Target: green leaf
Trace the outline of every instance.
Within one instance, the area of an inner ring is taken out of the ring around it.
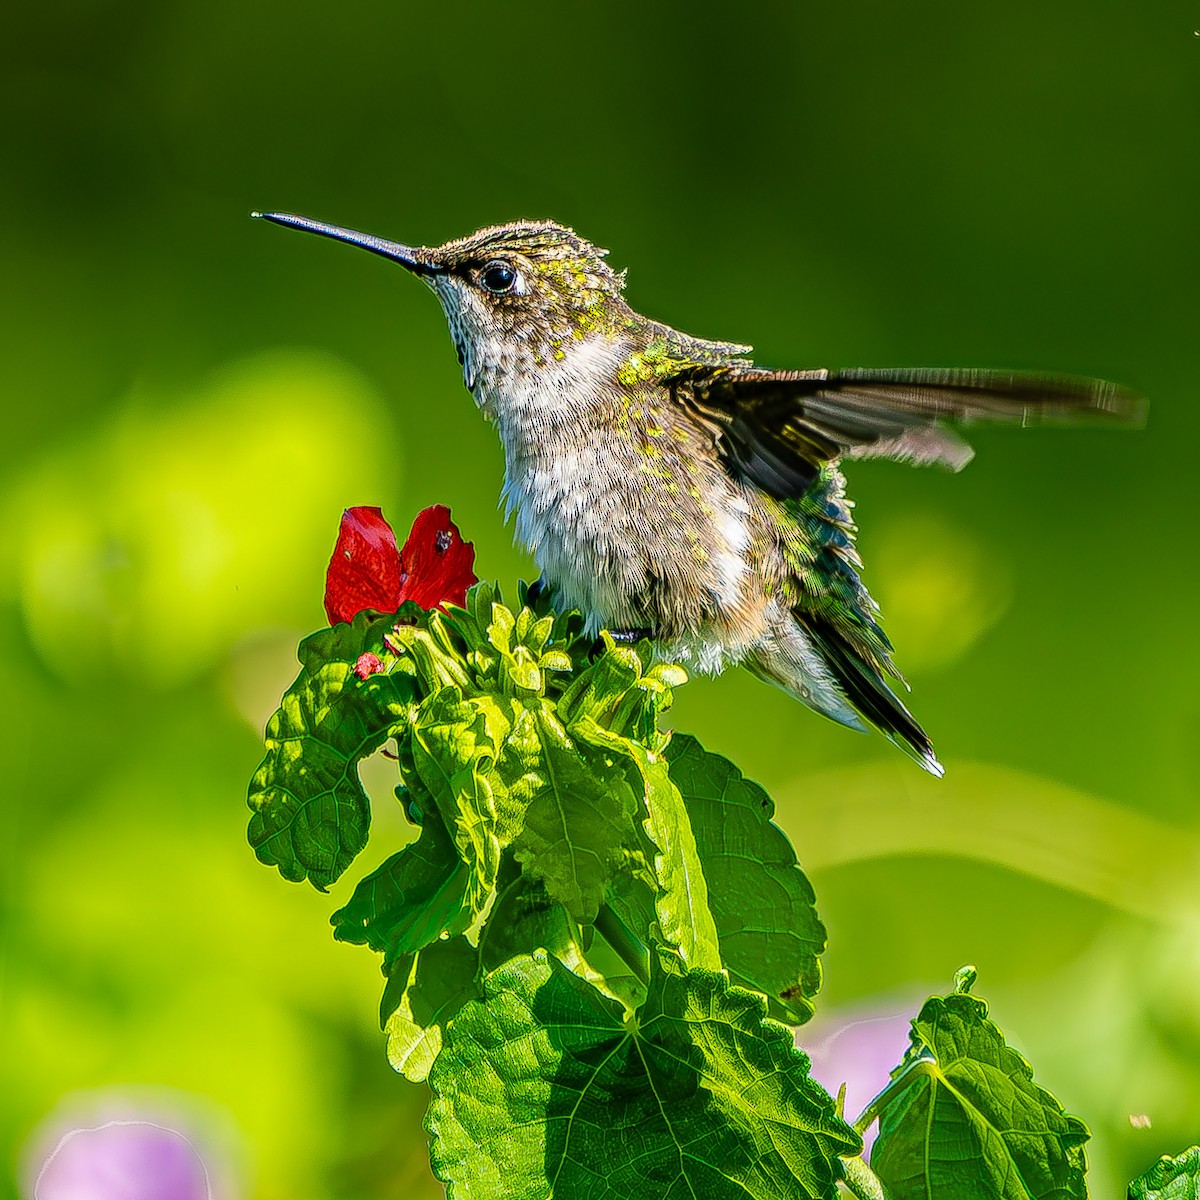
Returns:
[[[606,650],[592,662],[577,669],[575,676],[558,701],[558,717],[568,729],[582,719],[588,718],[606,729],[615,715],[622,700],[637,682],[642,672],[641,660],[635,651],[615,644],[609,635],[604,634]]]
[[[1128,1190],[1128,1200],[1200,1200],[1200,1146],[1193,1146],[1175,1158],[1166,1155],[1131,1183]]]
[[[498,754],[497,743],[508,729],[497,706],[484,699],[464,701],[456,686],[447,686],[422,702],[411,729],[411,745],[415,774],[428,790],[449,830],[453,832],[458,851],[468,870],[468,904],[473,913],[481,910],[495,885],[501,849],[497,828],[497,813],[489,776]]]
[[[640,778],[643,802],[644,855],[653,865],[653,877],[658,883],[654,906],[658,937],[679,953],[688,966],[719,970],[722,966],[717,930],[710,906],[710,893],[683,798],[671,778],[665,756],[648,751],[643,745],[591,727],[587,737],[626,756]],[[633,929],[645,929],[644,911],[646,890],[634,859],[624,877],[617,880],[611,899],[620,916]],[[582,721],[577,728],[582,735],[588,723]]]
[[[657,728],[657,716],[671,705],[673,688],[686,680],[686,673],[680,668],[663,664],[652,666],[643,675],[643,662],[651,659],[654,647],[648,642],[641,642],[637,650],[615,644],[609,634],[604,632],[604,653],[588,664],[580,663],[558,702],[558,716],[569,731],[577,725],[592,724],[613,733],[639,741],[652,750],[661,749],[667,739]]]
[[[870,1162],[892,1200],[1081,1200],[1087,1196],[1084,1146],[1090,1134],[1078,1118],[1067,1115],[1054,1097],[1033,1082],[1030,1064],[1006,1044],[998,1028],[987,1017],[987,1004],[964,991],[974,976],[960,973],[961,992],[928,1000],[912,1024],[911,1045],[879,1105],[880,1128]]]
[[[594,927],[573,920],[562,905],[549,899],[542,882],[523,873],[511,855],[506,855],[501,871],[496,900],[479,934],[480,974],[499,967],[514,958],[544,949],[569,970],[631,1009],[630,992],[638,987],[637,981],[626,975],[609,978],[594,968],[586,955],[594,939]]]
[[[810,1019],[815,1008],[811,1002],[822,984],[819,957],[826,947],[826,931],[816,912],[813,888],[799,867],[788,837],[773,822],[774,804],[760,786],[746,779],[726,758],[706,751],[693,736],[675,734],[666,751],[671,777],[685,801],[708,890],[708,898],[719,939],[721,958],[733,982],[767,994],[770,1015],[797,1025]]]
[[[542,882],[523,872],[510,853],[506,855],[501,868],[496,900],[480,932],[479,951],[482,973],[493,970],[515,957],[528,954],[537,949],[545,949],[560,960],[575,957],[578,952],[574,945],[579,928],[569,917],[563,905],[550,899]]]
[[[541,752],[538,787],[529,801],[523,828],[513,842],[515,857],[527,874],[542,881],[550,898],[563,904],[570,915],[581,923],[594,921],[609,881],[623,863],[627,848],[637,840],[634,822],[637,801],[626,775],[624,764],[595,751],[592,746],[572,740],[547,706],[537,712],[536,723]]]
[[[455,1016],[465,1002],[478,994],[478,952],[464,936],[436,942],[409,958],[398,960],[399,974],[389,979],[384,1002],[388,1011],[384,1023],[389,1061],[393,1068],[412,1082],[422,1082],[427,1076],[441,1049],[446,1024]]]
[[[839,1156],[858,1153],[860,1140],[835,1112],[834,1102],[808,1075],[809,1060],[793,1046],[790,1030],[765,1018],[763,997],[731,987],[719,972],[681,971],[669,962],[655,961],[646,1002],[629,1022],[624,1009],[543,952],[512,960],[485,980],[483,1000],[465,1003],[445,1036],[445,1046],[429,1077],[434,1096],[428,1119],[435,1173],[448,1184],[448,1200],[548,1200],[623,1200],[653,1196],[657,1200],[783,1200],[833,1198],[842,1169]]]
[[[358,884],[349,902],[331,916],[335,939],[367,946],[384,954],[383,972],[389,973],[395,960],[431,944],[445,931],[460,932],[471,921],[471,912],[463,907],[468,883],[467,872],[437,811],[424,813],[419,840],[393,855]]]
[[[266,756],[251,781],[247,803],[253,811],[247,836],[261,862],[276,866],[288,881],[306,879],[323,891],[338,878],[367,843],[371,807],[357,776],[357,763],[371,754],[406,724],[415,692],[409,663],[397,657],[382,641],[391,619],[372,622],[362,613],[353,623],[322,631],[301,644],[300,657],[304,667],[266,727]],[[368,651],[377,655],[385,670],[361,680],[353,669],[360,654]]]
[[[543,775],[541,742],[538,730],[538,715],[546,703],[539,699],[520,701],[514,699],[492,698],[492,702],[500,706],[509,729],[500,743],[500,751],[491,778],[498,825],[498,838],[505,845],[509,844],[521,829],[529,803],[542,785]]]
[[[421,694],[427,698],[447,688],[467,689],[471,680],[463,660],[453,646],[447,627],[446,618],[436,612],[422,614],[423,624],[398,625],[393,633],[392,641],[411,657]]]
[[[709,902],[709,889],[704,875],[692,829],[680,794],[670,778],[665,760],[635,743],[632,749],[645,781],[645,832],[658,852],[654,859],[655,873],[661,885],[655,905],[659,930],[669,946],[677,947],[686,965],[721,970],[718,937]]]

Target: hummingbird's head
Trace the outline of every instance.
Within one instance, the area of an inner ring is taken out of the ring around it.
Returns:
[[[625,275],[614,272],[603,259],[608,252],[592,245],[568,228],[549,222],[521,222],[483,229],[470,236],[424,252],[438,268],[423,275],[442,303],[468,384],[473,387],[478,369],[521,371],[540,368],[563,356],[570,344],[596,335],[617,334],[631,316],[621,294]]]
[[[538,369],[568,355],[571,344],[597,336],[617,337],[629,325],[632,314],[622,297],[624,274],[615,272],[603,261],[608,252],[590,244],[569,228],[550,222],[524,221],[482,229],[467,237],[436,247],[411,247],[287,214],[259,214],[274,222],[354,244],[400,263],[430,286],[441,300],[468,386],[474,388],[481,370],[493,378]]]

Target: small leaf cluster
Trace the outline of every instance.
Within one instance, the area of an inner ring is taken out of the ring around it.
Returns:
[[[345,871],[367,840],[371,808],[357,776],[357,762],[387,744],[397,758],[399,799],[420,835],[365,877],[333,919],[335,936],[381,952],[386,980],[381,1011],[393,1065],[413,1081],[428,1078],[435,1094],[429,1117],[435,1167],[456,1196],[484,1196],[502,1176],[506,1195],[568,1195],[684,1194],[828,1197],[860,1140],[819,1085],[785,1025],[811,1016],[825,938],[810,889],[761,789],[688,737],[669,738],[657,724],[684,672],[655,660],[649,641],[630,647],[584,637],[579,615],[555,616],[523,590],[515,612],[482,583],[470,591],[465,607],[428,612],[409,607],[386,619],[363,615],[307,639],[300,648],[302,671],[267,728],[267,755],[250,788],[250,839],[260,859],[291,879],[326,887]]]
[[[577,1200],[832,1198],[840,1188],[873,1200],[1078,1200],[1086,1195],[1085,1127],[1040,1086],[971,992],[975,970],[963,968],[950,995],[930,997],[912,1024],[911,1045],[885,1088],[853,1124],[811,1075],[791,1029],[812,1016],[826,939],[812,890],[763,790],[689,735],[662,733],[658,723],[685,673],[656,659],[649,641],[630,646],[585,637],[579,614],[555,615],[523,586],[511,610],[491,585],[477,584],[463,606],[428,612],[410,604],[387,618],[362,614],[306,639],[299,648],[302,669],[267,728],[266,755],[250,786],[250,839],[261,861],[323,890],[343,874],[368,840],[371,812],[356,766],[386,745],[397,761],[397,799],[420,834],[364,877],[332,920],[336,937],[380,952],[385,982],[380,1012],[392,1065],[412,1081],[429,1080],[431,1159],[452,1200],[567,1197]],[[1194,1198],[1200,1151],[1160,1162],[1130,1187],[1133,1200]],[[860,1158],[862,1133],[879,1121],[870,1167]]]

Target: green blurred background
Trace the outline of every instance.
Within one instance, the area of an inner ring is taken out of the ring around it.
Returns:
[[[873,462],[852,466],[867,574],[948,774],[938,785],[886,744],[827,724],[745,675],[689,684],[671,717],[767,785],[814,881],[830,935],[823,1020],[911,1004],[972,960],[995,1015],[1056,1095],[1092,1125],[1093,1194],[1115,1197],[1133,1171],[1200,1138],[1200,729],[1194,613],[1200,53],[1195,5],[1181,3],[844,4],[372,5],[94,2],[7,10],[0,89],[0,336],[5,404],[0,495],[0,709],[6,750],[0,1195],[16,1194],[22,1159],[69,1106],[115,1095],[189,1109],[236,1195],[265,1199],[434,1197],[419,1121],[425,1096],[390,1073],[374,1016],[381,981],[370,954],[333,943],[325,919],[348,889],[324,897],[260,868],[245,844],[243,798],[267,713],[293,673],[296,638],[322,624],[322,577],[343,506],[380,503],[402,533],[419,507],[444,501],[478,552],[478,571],[509,586],[532,571],[496,511],[502,456],[465,394],[436,302],[401,271],[364,254],[247,220],[251,208],[280,208],[427,244],[514,217],[555,217],[612,249],[635,307],[696,334],[754,342],[762,362],[783,366],[968,365],[1055,369],[1113,377],[1153,397],[1146,431],[979,431],[977,461],[959,477]],[[379,831],[363,866],[381,861],[401,829],[379,775]]]

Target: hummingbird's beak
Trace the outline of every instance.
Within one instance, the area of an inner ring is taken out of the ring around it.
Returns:
[[[338,226],[287,213],[263,212],[252,212],[251,217],[260,218],[285,227],[299,229],[364,248],[373,253],[399,263],[416,274],[429,275],[441,273],[445,269],[434,261],[427,250],[407,246]]]

